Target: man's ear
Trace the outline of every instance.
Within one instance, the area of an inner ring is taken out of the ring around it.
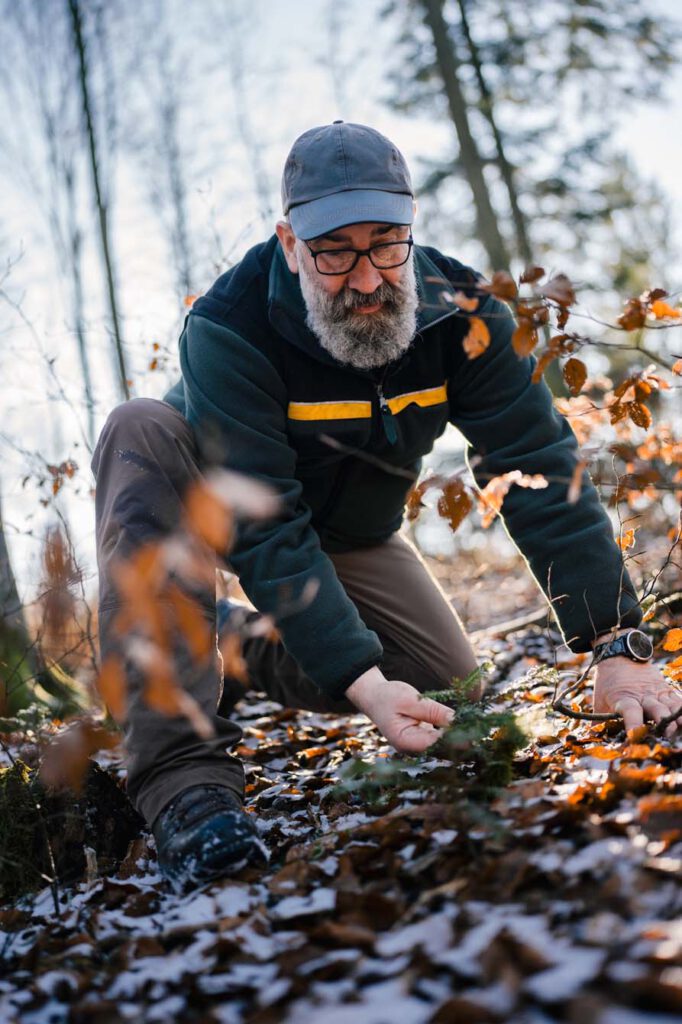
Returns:
[[[277,222],[275,230],[281,245],[289,269],[293,274],[298,274],[298,261],[295,250],[296,244],[296,237],[289,223],[285,219]]]
[[[418,209],[418,205],[416,201],[417,200],[413,201],[413,222],[417,219]]]

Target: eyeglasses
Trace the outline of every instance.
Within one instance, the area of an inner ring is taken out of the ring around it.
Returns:
[[[318,273],[331,276],[349,273],[354,268],[361,257],[367,255],[374,267],[379,270],[390,269],[400,266],[407,262],[414,242],[411,234],[407,240],[376,244],[367,249],[333,249],[314,251],[306,241],[305,243],[314,260]]]

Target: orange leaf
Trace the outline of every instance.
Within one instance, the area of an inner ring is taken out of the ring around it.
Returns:
[[[581,752],[582,756],[591,756],[603,760],[613,760],[621,756],[621,752],[616,749],[602,745],[596,745],[591,747],[585,747]]]
[[[313,760],[325,755],[329,754],[329,748],[322,746],[312,747],[299,751],[299,756],[308,760]]]
[[[188,526],[191,531],[197,535],[216,551],[223,553],[227,550],[232,537],[233,525],[232,513],[225,503],[201,480],[189,488],[185,496],[185,506]]]
[[[99,693],[114,719],[120,723],[124,720],[127,707],[127,683],[123,664],[120,658],[110,656],[104,661],[96,681],[96,687]]]
[[[188,307],[192,306],[198,297],[196,294],[189,294],[184,297],[184,305]]]
[[[484,353],[490,344],[490,334],[487,326],[481,318],[477,317],[471,317],[469,331],[464,339],[463,344],[464,349],[469,359],[475,359]]]
[[[682,375],[682,359],[678,359],[672,366],[672,372],[677,375]]]
[[[662,646],[664,650],[673,652],[682,649],[682,628],[673,628],[666,633]]]
[[[538,333],[532,321],[526,317],[520,316],[518,320],[518,324],[512,336],[512,344],[515,352],[521,358],[528,356],[533,350],[537,344],[538,340]]]
[[[585,460],[579,460],[576,464],[572,476],[567,495],[567,502],[574,505],[579,499],[581,493],[583,473],[587,464]]]
[[[650,309],[651,313],[658,319],[671,318],[678,318],[682,317],[682,310],[671,307],[670,305],[661,299],[659,299],[651,304]]]
[[[617,544],[623,552],[634,546],[635,542],[635,537],[636,527],[622,532],[619,536],[615,538]]]
[[[587,370],[585,364],[580,360],[576,358],[570,358],[563,367],[563,373],[564,379],[571,393],[574,397],[578,395],[584,385],[587,378]]]

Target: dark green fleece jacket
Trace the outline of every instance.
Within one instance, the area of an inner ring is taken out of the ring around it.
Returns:
[[[402,358],[377,371],[358,371],[340,364],[324,350],[308,327],[298,278],[289,271],[275,236],[250,250],[239,264],[220,277],[189,313],[180,340],[182,379],[165,398],[184,414],[199,436],[222,440],[224,465],[268,482],[282,498],[279,515],[266,523],[242,523],[228,560],[257,609],[275,615],[287,649],[321,690],[339,698],[360,674],[380,661],[382,649],[377,635],[365,626],[338,579],[327,553],[381,543],[401,526],[406,495],[425,455],[450,422],[464,435],[480,487],[493,476],[512,470],[570,480],[576,463],[576,440],[566,420],[555,411],[546,383],[531,383],[534,358],[519,359],[510,345],[515,324],[507,305],[484,295],[475,314],[486,320],[492,339],[484,355],[469,361],[461,346],[469,326],[467,313],[443,300],[444,282],[471,295],[479,278],[472,270],[430,248],[415,246],[415,263],[421,303],[414,343]],[[579,501],[569,505],[565,481],[535,490],[512,486],[502,507],[505,526],[551,603],[567,642],[575,652],[589,650],[592,638],[617,623],[635,626],[642,621],[636,597],[597,494],[586,473]],[[305,608],[295,604],[310,580],[318,582],[318,596]]]

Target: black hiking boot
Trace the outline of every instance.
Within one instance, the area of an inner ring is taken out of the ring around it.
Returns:
[[[255,824],[242,808],[240,801],[230,790],[218,785],[199,785],[188,788],[174,797],[157,818],[152,829],[156,842],[160,871],[177,894],[184,894],[211,881],[221,879],[237,872],[247,865],[262,865],[268,862],[269,853],[259,837]]]

